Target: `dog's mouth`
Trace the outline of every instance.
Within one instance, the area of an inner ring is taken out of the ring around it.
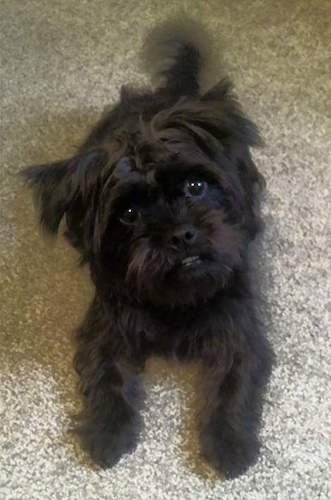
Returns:
[[[185,268],[195,267],[199,266],[202,262],[202,260],[200,256],[196,255],[192,256],[186,257],[185,258],[181,260],[180,265]]]

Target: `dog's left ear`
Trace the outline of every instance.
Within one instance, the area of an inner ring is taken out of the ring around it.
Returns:
[[[252,158],[248,145],[244,143],[232,142],[230,140],[226,147],[225,153],[237,170],[242,188],[245,205],[245,211],[246,227],[251,238],[254,238],[261,228],[261,220],[259,214],[259,208],[260,196],[265,184],[264,178],[257,168]]]
[[[230,161],[235,168],[240,181],[244,197],[246,218],[246,226],[253,238],[260,228],[260,220],[258,215],[259,195],[265,185],[264,177],[259,172],[251,156],[250,147],[262,146],[263,142],[255,125],[244,113],[235,95],[233,94],[231,82],[225,79],[205,94],[201,100],[210,106],[213,111],[211,113],[211,122],[214,126],[212,133],[219,140],[222,147],[222,152]]]
[[[33,189],[42,227],[51,234],[57,234],[61,220],[65,217],[67,225],[67,236],[72,245],[83,253],[88,251],[93,227],[93,201],[98,195],[99,184],[98,179],[102,168],[107,162],[108,157],[105,151],[98,149],[95,149],[80,153],[72,158],[48,164],[28,167],[22,173],[29,186]]]

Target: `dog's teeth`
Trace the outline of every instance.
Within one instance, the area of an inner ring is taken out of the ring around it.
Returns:
[[[189,264],[195,261],[199,260],[199,256],[190,256],[192,257],[187,257],[182,260],[182,264],[184,265]]]

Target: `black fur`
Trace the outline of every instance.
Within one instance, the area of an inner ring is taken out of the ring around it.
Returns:
[[[153,92],[122,89],[120,102],[100,120],[73,158],[25,170],[25,175],[37,195],[42,225],[52,233],[57,233],[62,218],[66,220],[66,236],[90,268],[95,287],[95,297],[78,335],[78,348],[75,361],[85,408],[77,428],[83,444],[95,461],[103,466],[113,465],[124,453],[132,450],[136,444],[139,416],[136,407],[131,400],[130,386],[148,357],[154,354],[198,361],[205,375],[207,405],[201,428],[201,450],[212,465],[228,477],[233,477],[245,471],[257,458],[259,447],[258,433],[262,395],[270,372],[272,352],[257,320],[247,256],[248,245],[259,229],[257,194],[263,182],[251,157],[250,148],[260,143],[256,127],[243,113],[226,79],[204,94],[199,87],[199,76],[204,60],[202,46],[190,37],[191,30],[168,27],[156,31],[149,39],[146,50],[153,65],[159,59],[160,84]],[[196,257],[195,263],[182,260],[189,256]]]

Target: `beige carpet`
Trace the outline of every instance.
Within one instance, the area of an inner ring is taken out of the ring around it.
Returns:
[[[177,1],[53,0],[1,0],[0,5],[1,66],[0,261],[1,310],[0,395],[0,500],[67,499],[182,499],[331,499],[330,469],[330,340],[326,315],[330,309],[330,240],[326,232],[330,216],[331,90],[331,2],[326,0],[189,0]],[[228,483],[216,478],[198,458],[194,420],[188,415],[193,398],[194,370],[189,367],[180,369],[157,360],[151,361],[146,377],[145,432],[134,455],[124,458],[112,471],[95,470],[67,433],[71,412],[78,407],[73,370],[71,336],[92,294],[87,275],[76,267],[74,252],[60,239],[55,247],[40,239],[30,198],[14,175],[23,165],[58,158],[70,153],[103,107],[116,100],[122,82],[147,83],[136,58],[145,31],[177,9],[178,5],[208,24],[219,47],[223,47],[226,66],[247,110],[260,127],[268,147],[256,153],[256,162],[268,181],[263,211],[268,228],[258,248],[258,270],[263,294],[265,321],[278,358],[271,382],[264,413],[263,450],[259,463],[240,479]]]

